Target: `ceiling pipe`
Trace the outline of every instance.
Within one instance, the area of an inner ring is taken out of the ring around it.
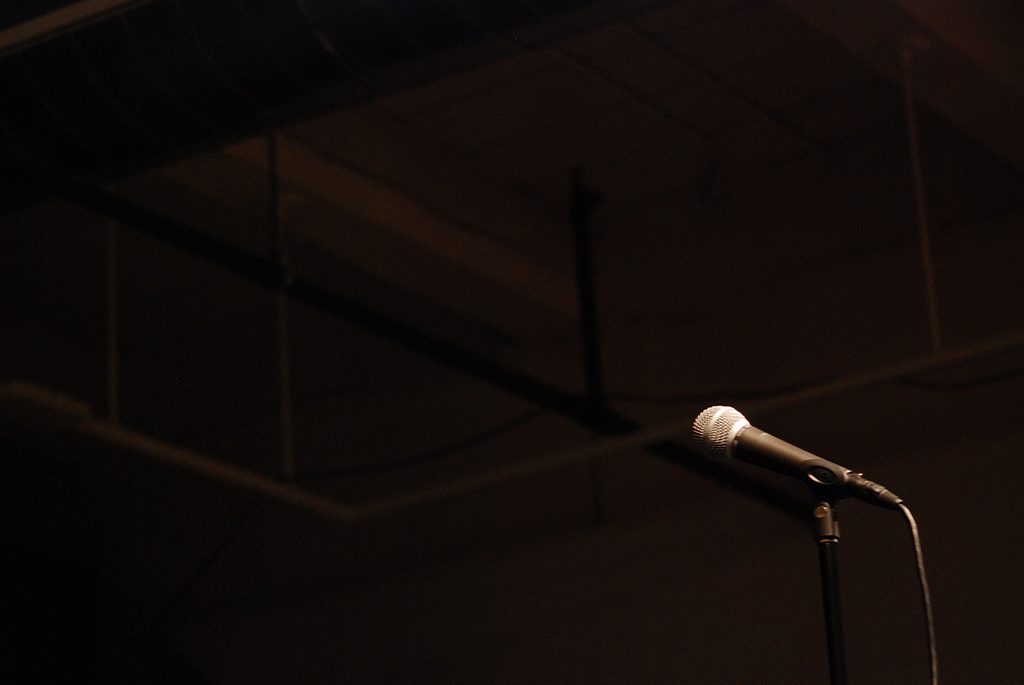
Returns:
[[[58,443],[64,456],[69,447],[110,454],[112,450],[129,457],[141,457],[150,461],[167,465],[346,524],[382,517],[530,476],[548,472],[593,456],[609,453],[609,449],[589,447],[519,464],[514,464],[440,485],[360,505],[350,505],[252,471],[225,463],[194,451],[167,443],[94,416],[89,405],[31,384],[12,383],[0,387],[0,428],[15,427],[17,443],[39,446],[49,451]],[[761,499],[776,504],[785,503],[787,495],[745,475],[735,474],[749,483],[750,492],[761,492]],[[806,513],[802,504],[791,498],[791,507],[779,507],[802,519]],[[712,472],[730,473],[726,467],[702,458]]]
[[[193,451],[172,445],[95,417],[87,404],[30,384],[11,383],[0,387],[0,427],[12,426],[21,430],[14,441],[48,450],[58,440],[63,454],[69,447],[78,448],[86,447],[108,456],[114,450],[123,455],[143,457],[151,461],[170,465],[237,488],[293,506],[342,523],[351,523],[368,517],[368,512],[281,482],[260,474],[215,460]]]
[[[104,454],[113,446],[123,453],[170,465],[316,514],[346,524],[385,516],[556,470],[599,457],[635,449],[658,447],[668,440],[690,432],[693,416],[619,437],[609,438],[576,448],[542,455],[534,459],[461,478],[433,487],[360,505],[349,505],[179,447],[174,446],[94,417],[88,406],[78,401],[26,384],[9,384],[0,388],[0,423],[12,423],[32,431],[45,442],[56,435],[75,437],[102,448]],[[846,376],[799,391],[751,403],[749,413],[755,415],[893,382],[909,376],[1024,347],[1024,332],[1018,332],[963,347]],[[791,506],[780,507],[783,511],[803,520],[807,517],[804,503],[786,495]],[[724,465],[700,458],[717,469],[728,470]],[[767,495],[770,486],[761,484]]]

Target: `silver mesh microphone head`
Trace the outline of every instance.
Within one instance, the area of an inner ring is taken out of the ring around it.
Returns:
[[[732,457],[732,445],[739,433],[750,424],[744,416],[732,407],[724,406],[712,406],[701,412],[695,420],[692,429],[692,435],[701,451],[710,458],[723,461]]]

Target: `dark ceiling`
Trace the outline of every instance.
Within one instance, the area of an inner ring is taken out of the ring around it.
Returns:
[[[310,0],[87,0],[5,3],[0,13],[0,408],[5,598],[12,641],[2,668],[37,682],[268,683],[815,683],[829,678],[809,491],[775,474],[701,458],[686,438],[694,416],[709,404],[733,404],[762,428],[883,482],[904,497],[920,521],[933,589],[943,683],[1017,683],[1024,673],[1021,505],[1024,377],[1022,178],[1024,167],[1024,12],[1010,0],[591,1],[480,3],[458,0],[377,3]],[[898,513],[842,501],[841,582],[851,683],[928,682],[928,653],[910,539]]]

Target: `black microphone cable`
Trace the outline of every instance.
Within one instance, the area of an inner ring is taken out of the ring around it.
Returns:
[[[938,660],[934,626],[933,612],[929,586],[927,581],[920,537],[917,524],[909,508],[902,502],[897,505],[903,513],[908,523],[913,541],[919,583],[926,621],[930,660],[931,685],[938,685]]]

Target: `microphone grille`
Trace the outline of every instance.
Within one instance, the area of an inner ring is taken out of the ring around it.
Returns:
[[[692,429],[692,435],[701,451],[708,457],[723,461],[731,457],[730,447],[740,430],[750,425],[744,416],[738,411],[731,407],[723,406],[713,406],[704,410],[696,417]]]

